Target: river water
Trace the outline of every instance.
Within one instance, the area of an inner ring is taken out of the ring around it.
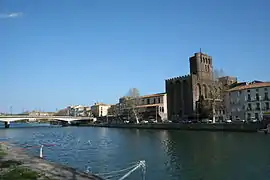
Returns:
[[[83,171],[87,169],[94,173],[102,173],[114,171],[129,167],[135,162],[142,160],[146,160],[146,180],[248,180],[266,180],[270,179],[270,135],[251,133],[219,132],[174,131],[160,130],[146,130],[124,129],[93,127],[41,127],[37,128],[20,128],[0,129],[0,138],[5,139],[19,146],[24,147],[27,145],[54,144],[54,146],[44,147],[44,154],[46,159],[73,167]],[[132,180],[138,180],[142,178],[142,171],[136,171],[127,179]],[[29,148],[25,150],[34,155],[39,155],[39,148]],[[121,176],[126,173],[124,172],[113,174],[107,174],[102,176],[118,175]],[[116,177],[111,179],[120,179]]]

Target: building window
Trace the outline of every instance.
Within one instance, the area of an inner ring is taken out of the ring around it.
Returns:
[[[259,95],[260,94],[256,93],[256,100],[259,101],[260,100]]]
[[[256,89],[256,92],[259,92],[259,89]]]
[[[157,99],[153,98],[153,104],[156,104],[156,100]]]
[[[270,108],[269,102],[266,102],[265,104],[266,110],[269,110]]]
[[[250,90],[247,90],[247,92],[250,92]]]
[[[157,103],[160,103],[160,97],[157,98]]]
[[[248,110],[251,110],[251,104],[249,102],[248,106]]]
[[[247,100],[250,101],[251,101],[251,95],[249,93],[248,96]]]
[[[268,93],[269,92],[265,92],[265,97],[264,98],[265,100],[269,100]]]
[[[260,103],[256,103],[256,110],[260,110]]]
[[[238,91],[237,95],[240,96],[241,92],[242,91]]]
[[[267,88],[264,88],[265,91],[268,91]]]
[[[150,104],[150,99],[147,99],[147,104]]]

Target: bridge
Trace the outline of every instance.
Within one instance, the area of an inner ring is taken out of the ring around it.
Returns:
[[[10,124],[10,122],[14,122],[24,120],[36,120],[41,119],[56,120],[68,123],[69,124],[71,124],[71,122],[76,121],[94,120],[94,118],[92,117],[83,117],[65,116],[37,116],[19,115],[11,115],[7,116],[0,116],[0,122],[4,122],[5,124],[5,128],[9,128]]]

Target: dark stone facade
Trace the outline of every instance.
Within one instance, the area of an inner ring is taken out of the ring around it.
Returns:
[[[190,66],[190,75],[181,76],[169,79],[168,78],[165,82],[167,97],[168,115],[168,119],[174,120],[178,120],[193,117],[198,115],[199,107],[198,103],[200,103],[200,97],[204,99],[204,103],[214,98],[216,99],[215,95],[219,94],[222,90],[222,81],[216,81],[213,75],[212,57],[200,52],[193,54],[195,55],[189,58]],[[218,114],[222,113],[217,110]]]

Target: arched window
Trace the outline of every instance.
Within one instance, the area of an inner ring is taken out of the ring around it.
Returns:
[[[201,96],[202,92],[201,94],[201,87],[199,83],[196,85],[195,93],[196,97],[196,99],[195,97],[196,101],[198,101],[200,96]]]
[[[208,92],[207,87],[204,83],[203,88],[204,99],[205,98],[209,97],[208,96]]]

